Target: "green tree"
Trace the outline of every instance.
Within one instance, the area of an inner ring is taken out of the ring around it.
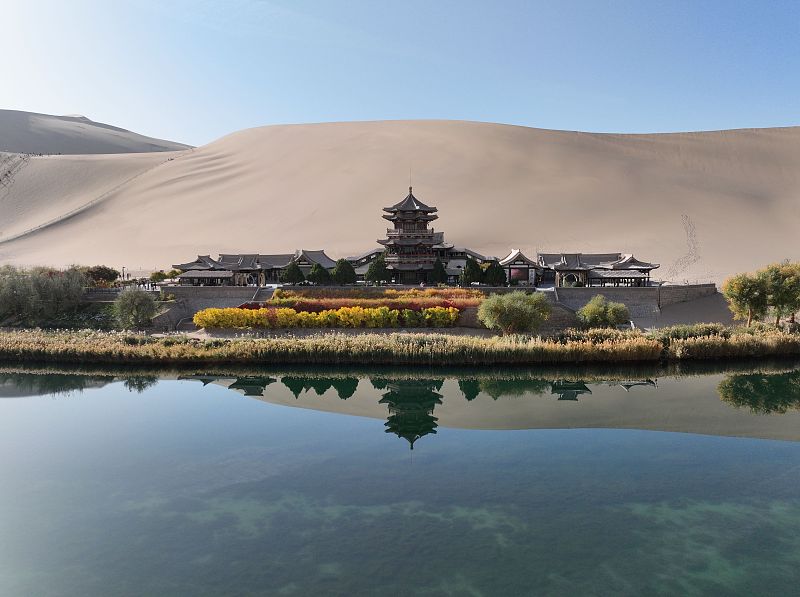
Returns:
[[[34,268],[30,270],[19,269],[11,266],[0,267],[0,320],[9,318],[17,322],[32,325],[46,324],[54,319],[76,312],[82,300],[87,280],[83,269],[72,267],[65,270],[57,270],[46,268]]]
[[[357,280],[357,275],[351,263],[346,259],[338,259],[332,273],[333,280],[338,284],[342,285],[355,284]]]
[[[775,325],[779,326],[781,317],[793,316],[800,308],[800,264],[785,262],[768,266],[756,275],[764,277],[768,298],[768,303],[775,316]]]
[[[365,278],[368,281],[378,284],[390,280],[390,274],[386,264],[385,258],[383,254],[381,254],[370,264],[366,273]]]
[[[597,328],[614,327],[623,323],[630,321],[630,316],[628,308],[622,303],[608,301],[604,295],[595,295],[586,305],[577,311],[577,316],[582,325],[587,328]]]
[[[481,323],[488,328],[500,331],[504,335],[517,333],[534,332],[549,318],[551,311],[550,303],[542,293],[536,292],[530,294],[520,291],[515,291],[504,294],[494,294],[490,296],[481,303],[478,310],[478,318]]]
[[[505,286],[507,283],[506,273],[502,266],[496,260],[492,260],[483,273],[483,280],[487,285],[494,286]]]
[[[480,283],[483,279],[483,272],[476,260],[470,257],[467,257],[465,265],[460,277],[461,285],[468,286],[474,283]]]
[[[103,265],[98,265],[87,268],[85,273],[89,283],[93,286],[108,286],[119,278],[120,272],[110,267]]]
[[[327,285],[331,283],[331,276],[327,269],[320,265],[315,263],[312,267],[306,279],[309,281],[319,285]]]
[[[171,269],[170,271],[166,273],[167,279],[174,279],[178,277],[182,273],[181,270],[175,269]]]
[[[442,284],[446,283],[448,278],[446,270],[443,263],[440,258],[437,257],[436,261],[434,263],[432,271],[431,271],[428,279],[430,283],[435,284]]]
[[[120,293],[114,304],[114,311],[120,325],[126,329],[140,329],[149,325],[152,318],[155,316],[157,309],[156,303],[151,294],[145,291],[136,289],[128,289]]]
[[[167,278],[167,274],[162,270],[158,270],[160,271],[152,272],[149,277],[149,280],[154,283],[158,283],[163,281]]]
[[[297,284],[304,281],[305,277],[302,271],[295,261],[292,261],[281,273],[279,279],[281,283],[288,284]]]
[[[753,321],[761,318],[767,313],[769,294],[768,282],[766,276],[745,273],[736,275],[726,280],[722,287],[722,291],[728,302],[731,311],[736,319],[745,319],[749,328]]]

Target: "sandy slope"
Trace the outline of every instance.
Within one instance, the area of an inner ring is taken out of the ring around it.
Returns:
[[[10,110],[0,110],[0,152],[62,154],[92,154],[170,151],[188,149],[187,145],[144,136],[124,129],[101,123],[94,122],[82,116],[57,116]]]
[[[1,240],[95,199],[100,186],[124,181],[132,170],[153,166],[141,156],[127,156],[72,171],[67,195],[59,170],[66,164],[56,158],[33,158],[28,177],[19,176],[0,198],[3,223],[0,232],[0,259],[20,263],[104,263],[132,268],[164,267],[203,252],[284,252],[299,248],[325,248],[334,258],[372,248],[385,228],[380,209],[404,197],[411,167],[416,196],[440,209],[436,228],[444,231],[448,241],[500,256],[514,246],[527,251],[629,251],[664,265],[656,272],[667,280],[713,280],[781,258],[800,259],[800,128],[643,135],[590,134],[458,121],[398,121],[275,126],[244,130],[160,164],[122,186],[76,216],[8,243]],[[98,184],[99,170],[109,177]],[[93,159],[79,156],[77,163]]]

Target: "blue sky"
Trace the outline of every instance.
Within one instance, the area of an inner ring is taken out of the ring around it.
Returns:
[[[489,121],[559,129],[617,132],[646,132],[800,125],[800,0],[704,1],[456,1],[156,0],[3,0],[4,52],[0,107],[58,114],[78,114],[147,134],[198,145],[236,130],[266,124],[353,120],[439,118]]]

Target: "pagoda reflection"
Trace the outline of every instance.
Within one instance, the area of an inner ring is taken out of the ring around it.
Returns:
[[[443,395],[439,393],[443,384],[443,380],[420,379],[420,380],[377,380],[372,384],[387,390],[382,396],[378,403],[388,405],[389,415],[385,424],[385,432],[394,434],[408,441],[411,450],[413,450],[415,442],[425,435],[437,433],[438,419],[432,415],[436,406],[442,404]]]

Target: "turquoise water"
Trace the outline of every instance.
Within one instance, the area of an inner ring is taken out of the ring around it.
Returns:
[[[678,375],[649,371],[604,379],[601,371],[584,377],[526,372],[506,374],[389,372],[333,374],[322,371],[259,372],[247,374],[60,374],[0,373],[0,595],[343,595],[800,595],[800,372],[789,370]]]

